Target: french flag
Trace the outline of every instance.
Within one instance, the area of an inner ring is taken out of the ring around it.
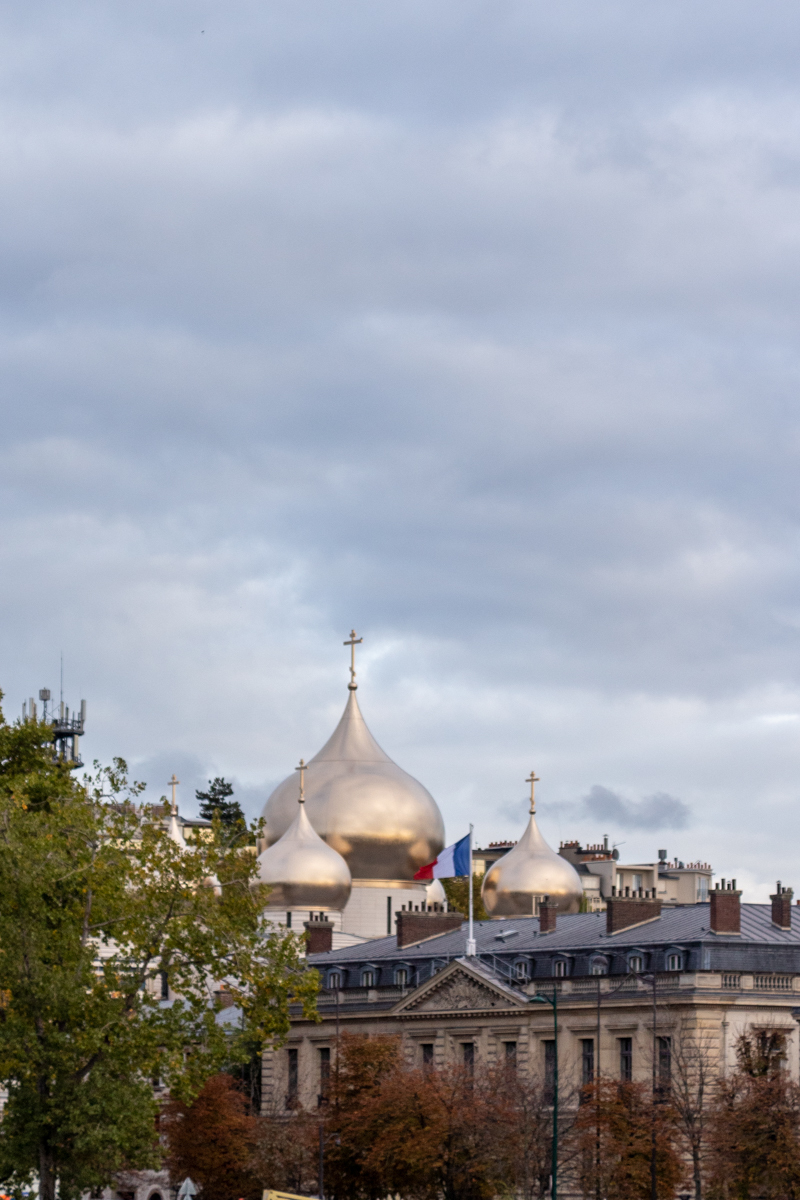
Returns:
[[[414,879],[419,881],[464,876],[470,876],[470,836],[469,834],[457,842],[445,848],[436,859],[421,868],[414,874]]]

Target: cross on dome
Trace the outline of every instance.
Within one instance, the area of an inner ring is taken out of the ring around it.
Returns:
[[[299,765],[294,769],[300,772],[300,779],[299,804],[305,804],[304,783],[304,774],[307,769],[307,765],[303,759],[301,758]]]
[[[168,782],[172,789],[172,801],[171,808],[173,814],[177,813],[176,794],[176,788],[180,782],[177,778],[174,771],[171,778]]]
[[[525,781],[531,784],[530,806],[529,813],[535,813],[535,806],[534,791],[535,783],[540,781],[539,777],[535,776],[534,770],[532,768],[530,776]]]
[[[351,632],[350,638],[343,643],[346,647],[348,644],[351,648],[350,682],[348,686],[351,691],[355,691],[358,686],[355,681],[356,676],[355,663],[355,646],[363,642],[363,637],[356,637],[356,632],[353,628]]]

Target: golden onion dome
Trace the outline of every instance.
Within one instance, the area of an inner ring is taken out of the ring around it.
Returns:
[[[353,681],[343,716],[328,742],[307,764],[306,805],[310,822],[322,839],[345,859],[355,880],[412,880],[416,871],[436,857],[444,846],[444,823],[437,805],[429,792],[388,757],[368,730],[356,698],[356,686]],[[293,818],[297,784],[290,776],[273,791],[263,810],[266,843],[271,846],[281,839]]]
[[[349,900],[352,884],[349,868],[341,855],[324,842],[314,830],[308,818],[302,794],[296,816],[282,837],[258,856],[258,881],[272,888],[266,908],[284,910],[297,909],[325,911],[341,911]]]
[[[536,780],[533,771],[530,778],[531,788],[530,820],[523,836],[510,851],[497,861],[485,875],[482,887],[482,897],[485,908],[491,918],[535,915],[537,901],[547,895],[561,913],[578,913],[583,893],[580,877],[574,867],[565,859],[552,850],[543,837],[536,822],[533,789]]]

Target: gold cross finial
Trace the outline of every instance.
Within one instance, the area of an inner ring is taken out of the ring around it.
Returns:
[[[180,782],[177,778],[174,772],[173,773],[169,783],[172,789],[172,813],[173,815],[177,814],[176,793],[176,788]]]
[[[535,811],[535,804],[534,793],[535,783],[539,781],[539,777],[535,776],[534,770],[532,770],[529,777],[525,781],[531,784],[530,807],[530,812],[532,815]]]
[[[294,769],[300,772],[300,783],[299,804],[305,804],[304,785],[304,774],[307,769],[307,766],[302,758],[301,759],[299,765]]]
[[[363,642],[363,637],[356,637],[356,631],[351,629],[351,634],[349,639],[343,643],[346,647],[348,644],[351,648],[351,659],[350,674],[351,678],[348,686],[350,690],[356,690],[357,686],[355,679],[356,675],[355,666],[355,646]]]

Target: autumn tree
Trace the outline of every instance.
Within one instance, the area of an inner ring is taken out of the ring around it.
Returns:
[[[737,1070],[730,1076],[719,1081],[709,1116],[709,1174],[707,1196],[728,1200],[796,1200],[800,1195],[800,1088],[792,1082],[785,1068],[786,1040],[782,1030],[750,1030],[737,1042]]]
[[[708,1150],[708,1132],[710,1107],[718,1075],[718,1049],[715,1035],[684,1019],[674,1030],[671,1040],[670,1100],[685,1151],[691,1163],[691,1174],[695,1200],[702,1200],[706,1158]]]
[[[257,1121],[248,1111],[247,1102],[232,1077],[226,1074],[217,1074],[208,1079],[199,1094],[190,1102],[174,1099],[168,1102],[162,1114],[160,1128],[167,1141],[166,1165],[174,1182],[190,1176],[200,1188],[202,1200],[258,1200],[262,1192],[255,1173],[255,1156]]]
[[[253,1174],[260,1181],[261,1187],[303,1195],[317,1194],[319,1179],[319,1135],[321,1113],[294,1109],[289,1113],[276,1107],[263,1113],[255,1121],[253,1150],[251,1161]],[[326,1194],[332,1193],[326,1185]]]
[[[81,782],[52,757],[51,726],[33,721],[6,724],[0,715],[0,846],[4,871],[0,901],[0,1081],[8,1094],[0,1129],[0,1182],[17,1191],[37,1177],[40,1200],[66,1200],[110,1182],[117,1171],[157,1165],[159,1148],[155,1135],[157,1108],[150,1080],[159,1076],[176,1098],[188,1103],[221,1064],[248,1053],[252,1041],[280,1040],[289,1030],[289,1003],[299,1000],[312,1016],[317,974],[304,969],[301,940],[266,926],[261,916],[265,895],[256,882],[254,857],[226,846],[216,819],[211,836],[188,849],[171,838],[163,822],[138,805],[139,785],[128,785],[122,760]],[[212,994],[223,980],[242,1011],[241,1030],[220,1024]],[[173,1000],[167,1005],[160,999],[165,978]]]
[[[604,1200],[649,1200],[651,1193],[651,1158],[654,1130],[655,1139],[657,1195],[664,1200],[671,1200],[684,1175],[674,1113],[669,1104],[642,1083],[624,1083],[599,1077],[584,1089],[583,1101],[574,1122],[571,1135],[576,1152],[578,1182],[584,1197],[600,1197]]]

